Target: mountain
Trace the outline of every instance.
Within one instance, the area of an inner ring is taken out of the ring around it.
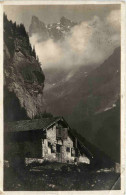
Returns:
[[[63,115],[67,120],[71,127],[73,128],[82,136],[102,150],[110,156],[116,161],[119,161],[119,156],[120,150],[119,145],[120,141],[119,137],[120,133],[119,123],[120,125],[120,107],[119,103],[120,95],[120,48],[117,48],[113,53],[104,63],[97,67],[93,69],[86,67],[82,67],[75,71],[71,70],[70,74],[65,77],[64,78],[58,75],[58,81],[55,74],[55,82],[51,86],[51,79],[47,87],[45,86],[44,96],[46,100],[48,107],[47,111],[51,112],[55,115]],[[118,149],[117,150],[115,155],[114,148]],[[111,147],[112,142],[113,146]],[[110,148],[106,147],[109,146]]]
[[[31,45],[29,41],[29,37],[23,25],[23,24],[18,25],[8,20],[6,15],[4,15],[4,117],[5,121],[19,120],[21,119],[32,118],[40,113],[44,111],[43,108],[44,107],[43,94],[44,83],[45,77],[43,72],[39,61],[34,48],[32,49]]]
[[[46,39],[50,38],[56,41],[64,39],[64,38],[68,32],[69,32],[71,28],[77,24],[77,23],[74,22],[64,17],[61,17],[60,21],[58,22],[60,23],[55,23],[46,25],[45,23],[39,20],[36,16],[32,16],[31,23],[29,27],[29,35],[30,37],[35,34],[36,35],[38,36],[38,42],[40,42],[44,40],[48,40]]]
[[[41,40],[45,40],[49,38],[48,30],[44,22],[42,22],[35,16],[33,16],[31,22],[30,26],[29,27],[29,36],[32,36],[32,34],[38,34],[38,36],[39,36],[43,39]]]
[[[47,87],[45,83],[45,87],[44,96],[48,103],[48,109],[51,109],[55,114],[59,114],[62,104],[63,110],[61,111],[65,114],[69,110],[69,114],[73,113],[73,111],[79,110],[79,111],[83,110],[84,117],[88,117],[88,115],[101,112],[111,108],[115,106],[115,102],[118,100],[120,92],[120,84],[119,86],[120,80],[120,48],[117,48],[111,56],[102,64],[96,68],[82,66],[76,70],[72,70],[67,76],[63,70],[58,72],[58,70],[51,70],[49,73],[46,70],[46,75],[50,75],[51,80],[48,80]],[[51,103],[55,101],[56,104],[60,104],[57,107]],[[50,73],[52,72],[52,76]],[[83,108],[84,105],[84,110]]]
[[[61,67],[46,69],[43,74],[42,66],[36,54],[35,49],[31,47],[28,34],[22,24],[18,25],[9,21],[5,15],[4,18],[4,117],[5,121],[20,120],[37,116],[45,111],[57,116],[58,115],[64,116],[72,128],[74,133],[79,137],[84,137],[87,139],[82,139],[82,143],[87,141],[87,147],[93,148],[94,145],[101,150],[114,161],[119,162],[120,160],[120,48],[115,49],[112,55],[102,64],[97,67],[93,64],[89,66],[81,66],[67,70]],[[46,25],[37,18],[33,16],[29,31],[30,36],[39,34],[39,41],[51,38],[55,41],[61,40],[61,42],[70,30],[76,23],[69,20],[64,17],[61,18],[59,23],[57,23]],[[94,149],[98,156],[102,154]],[[91,142],[92,146],[88,143]],[[46,75],[46,81],[44,75]]]

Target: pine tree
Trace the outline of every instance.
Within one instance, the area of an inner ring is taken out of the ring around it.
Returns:
[[[23,24],[20,24],[19,28],[20,34],[20,35],[25,36],[27,35],[25,28]]]
[[[36,60],[36,57],[35,46],[33,46],[32,54],[35,58]]]

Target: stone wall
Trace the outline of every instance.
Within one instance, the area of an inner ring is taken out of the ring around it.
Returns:
[[[71,150],[73,147],[73,142],[72,140],[68,135],[67,139],[62,140],[58,139],[57,141],[56,136],[56,125],[53,126],[49,129],[47,130],[46,139],[42,140],[42,157],[46,160],[54,161],[65,162],[74,162],[74,158],[75,157],[71,156]],[[57,144],[61,146],[60,151],[60,152],[59,154],[56,150],[56,146]]]
[[[25,158],[25,162],[26,166],[31,164],[34,163],[39,163],[40,164],[44,162],[44,159],[39,158],[41,159],[37,158]]]
[[[43,146],[43,156],[45,160],[56,161],[56,127],[55,125],[53,126],[49,129],[47,130],[46,137],[48,139],[44,139],[42,146]],[[51,152],[51,148],[53,148],[53,152]]]
[[[63,142],[63,149],[62,147],[63,155],[63,161],[66,162],[74,162],[74,158],[76,157],[71,156],[71,151],[73,147],[73,141],[72,140],[68,135],[67,140],[66,138]],[[69,152],[68,150],[69,148]]]
[[[85,156],[81,156],[78,158],[78,162],[83,163],[90,164],[90,162],[89,158],[88,158]]]

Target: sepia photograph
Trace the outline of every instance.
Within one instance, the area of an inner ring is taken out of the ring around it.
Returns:
[[[121,4],[60,4],[23,5],[3,5],[3,73],[4,81],[3,85],[4,111],[4,174],[3,187],[4,191],[92,191],[121,190],[121,113],[120,109],[121,95],[121,10]]]

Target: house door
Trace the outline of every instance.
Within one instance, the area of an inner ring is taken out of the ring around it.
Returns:
[[[62,162],[62,145],[56,144],[56,155],[58,162]]]

